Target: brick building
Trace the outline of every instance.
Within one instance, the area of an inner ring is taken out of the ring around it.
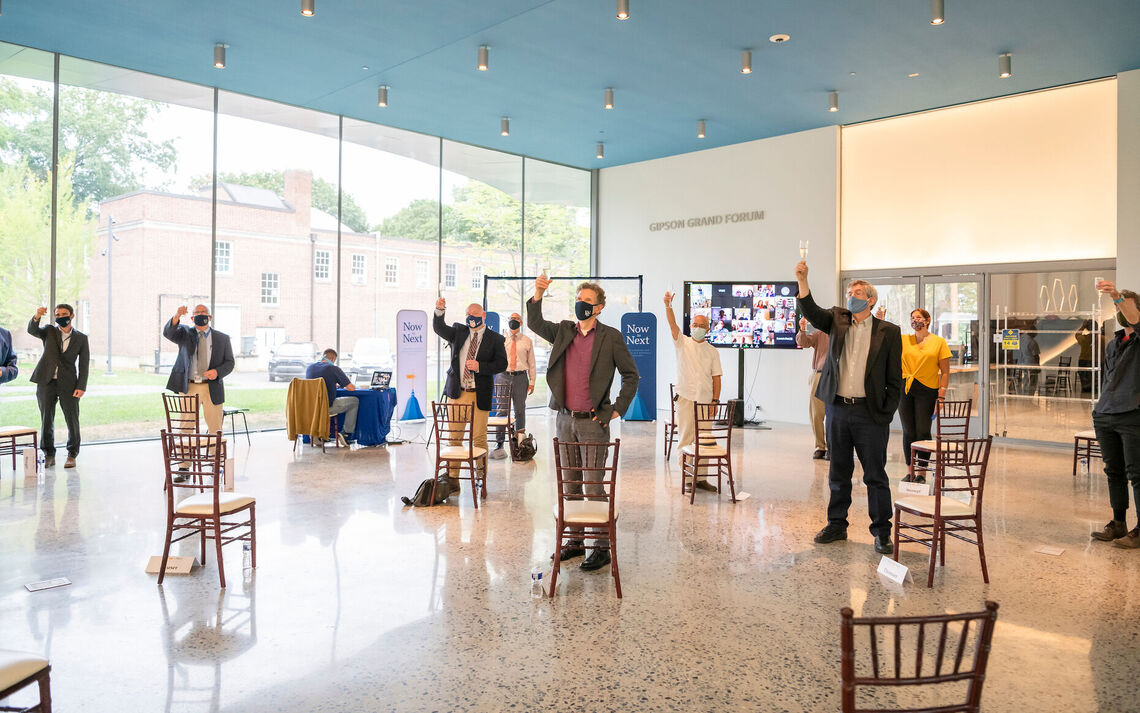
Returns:
[[[438,282],[452,305],[448,311],[458,319],[460,305],[482,300],[484,276],[519,274],[518,254],[474,246],[443,246],[441,260],[435,242],[357,233],[342,224],[339,257],[336,218],[312,206],[312,174],[306,171],[286,170],[283,196],[265,189],[222,183],[218,184],[216,297],[214,309],[216,327],[231,336],[239,369],[263,369],[272,348],[283,342],[315,342],[321,348],[335,344],[337,336],[337,269],[341,275],[340,351],[348,352],[359,337],[386,337],[394,343],[395,313],[404,308],[433,309]],[[162,363],[171,363],[177,350],[159,332],[180,304],[208,303],[211,290],[211,201],[208,187],[196,196],[143,190],[103,201],[87,288],[78,305],[80,327],[89,333],[94,362],[104,361],[107,350],[107,222],[113,220],[111,313],[112,347],[116,367],[152,366],[158,349]],[[518,309],[518,288],[498,286],[489,299],[510,309]]]

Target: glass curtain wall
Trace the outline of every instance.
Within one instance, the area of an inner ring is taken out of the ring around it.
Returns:
[[[404,307],[432,312],[437,294],[448,298],[448,319],[459,320],[468,303],[482,302],[486,285],[488,308],[506,317],[521,309],[533,286],[486,279],[534,275],[544,266],[552,276],[581,276],[589,273],[590,172],[108,66],[0,43],[0,323],[11,330],[21,359],[21,376],[0,393],[3,423],[38,421],[30,373],[43,348],[25,330],[36,307],[66,301],[76,308],[76,327],[90,335],[92,356],[82,419],[85,442],[155,436],[162,423],[161,393],[177,350],[160,336],[163,325],[181,305],[207,304],[218,329],[230,335],[237,365],[227,382],[227,405],[248,408],[251,429],[283,425],[286,384],[329,345],[338,349],[345,370],[394,366],[395,313]],[[448,355],[429,339],[429,383],[423,404],[438,397]],[[55,118],[58,122],[59,176],[51,175]],[[558,299],[553,318],[570,314],[572,295]],[[54,115],[55,63],[59,62],[59,111]],[[54,215],[51,200],[53,182],[59,190]],[[50,233],[53,216],[57,224],[54,253]]]

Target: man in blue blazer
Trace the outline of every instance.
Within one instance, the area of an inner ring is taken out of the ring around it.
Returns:
[[[80,447],[79,402],[86,390],[90,357],[87,336],[72,326],[73,308],[67,304],[58,304],[55,309],[55,323],[40,327],[39,322],[47,312],[47,307],[39,307],[27,327],[28,333],[44,342],[44,351],[31,376],[31,381],[37,384],[37,400],[40,408],[42,429],[40,445],[45,457],[45,467],[53,467],[55,463],[54,420],[57,402],[63,412],[68,429],[68,456],[64,468],[74,468]]]
[[[18,375],[18,365],[16,353],[13,348],[12,339],[10,332],[0,326],[0,384],[14,380]]]
[[[163,336],[179,346],[179,352],[170,374],[166,388],[176,393],[197,395],[208,433],[213,433],[222,430],[222,407],[225,399],[223,379],[233,371],[235,364],[229,336],[211,328],[211,316],[207,307],[199,303],[193,310],[193,326],[180,324],[180,320],[188,311],[187,305],[180,306],[174,316],[164,325]]]

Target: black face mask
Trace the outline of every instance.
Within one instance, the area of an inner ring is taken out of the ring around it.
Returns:
[[[467,324],[470,329],[478,329],[483,323],[483,318],[478,316],[468,315],[466,319]]]
[[[584,321],[590,318],[593,314],[595,306],[579,299],[575,304],[575,313],[579,321]]]
[[[193,322],[198,326],[207,326],[210,320],[209,315],[201,314],[193,316]]]
[[[515,330],[519,329],[521,326],[521,322],[518,320],[513,320],[513,319],[508,322],[510,329]]]
[[[56,317],[55,321],[58,326],[62,328],[67,327],[70,323],[72,318],[69,316],[62,316],[60,317]]]

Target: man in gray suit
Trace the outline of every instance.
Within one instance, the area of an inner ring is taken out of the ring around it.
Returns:
[[[181,317],[188,312],[187,306],[180,306],[174,316],[164,325],[163,336],[179,346],[179,352],[170,374],[166,388],[174,393],[197,394],[199,403],[209,434],[222,430],[222,409],[225,398],[223,379],[233,371],[235,363],[229,336],[211,328],[209,310],[204,304],[195,305],[192,317],[193,327],[180,324]]]
[[[623,415],[635,396],[639,379],[637,368],[620,331],[599,322],[598,318],[605,305],[605,292],[599,284],[586,282],[578,286],[575,313],[578,321],[564,320],[557,323],[546,321],[542,315],[542,298],[552,281],[544,275],[537,278],[534,295],[526,304],[529,329],[551,345],[546,379],[550,392],[550,407],[557,412],[556,430],[558,439],[565,442],[597,443],[610,441],[610,421],[616,415]],[[585,571],[596,570],[611,563],[611,556],[606,549],[595,549],[579,568]],[[561,553],[561,561],[584,555],[583,542],[567,542]],[[621,374],[621,387],[616,403],[610,404],[610,393],[615,370]],[[582,464],[581,453],[569,453],[570,466]],[[601,484],[587,487],[587,495],[601,494]],[[608,541],[598,540],[598,548],[608,547]]]
[[[55,466],[54,419],[57,402],[63,412],[68,431],[66,469],[75,467],[81,441],[79,419],[79,401],[86,390],[90,356],[87,336],[72,327],[73,309],[69,304],[58,304],[55,310],[55,324],[39,325],[40,320],[47,312],[47,307],[39,307],[27,327],[28,333],[44,342],[44,352],[32,374],[31,381],[37,384],[37,399],[41,414],[42,431],[40,445],[45,457],[45,467]]]

